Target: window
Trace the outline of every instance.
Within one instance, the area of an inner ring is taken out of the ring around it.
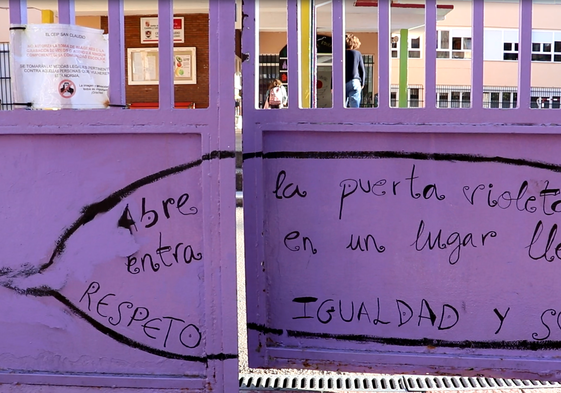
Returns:
[[[397,93],[395,92],[391,92],[390,95],[390,106],[392,107],[396,107],[397,105]]]
[[[460,92],[454,91],[452,91],[451,94],[451,108],[460,108],[460,99],[461,95]]]
[[[448,106],[448,101],[449,93],[445,92],[442,92],[438,93],[438,105],[436,105],[440,108],[447,108]]]
[[[518,60],[518,43],[506,42],[505,42],[503,46],[504,50],[503,55],[503,60]]]
[[[407,108],[419,108],[424,106],[423,96],[424,94],[424,89],[422,85],[408,85],[407,90]],[[390,94],[390,107],[399,107],[399,85],[391,85]]]
[[[415,107],[415,108],[419,107],[419,95],[420,89],[418,88],[412,88],[410,89],[409,90],[409,107]]]
[[[551,42],[532,42],[532,61],[547,62],[561,62],[561,41],[555,41]],[[514,61],[518,60],[519,44],[514,42],[504,42],[503,47],[503,60]]]
[[[421,58],[420,41],[420,37],[415,37],[417,38],[410,38],[409,42],[409,46],[408,57],[411,58]]]
[[[470,108],[471,104],[471,92],[462,92],[461,99],[461,103],[462,103],[461,107],[464,108]]]
[[[542,61],[551,62],[552,58],[551,51],[551,43],[532,43],[532,61]]]
[[[471,102],[471,95],[470,86],[454,86],[439,85],[437,88],[437,108],[470,108]]]
[[[483,107],[486,108],[504,108],[502,109],[516,108],[517,104],[517,91],[511,91],[516,89],[514,88],[506,88],[506,90],[499,88],[490,88],[496,91],[485,91],[483,95]]]
[[[408,48],[408,58],[421,58],[421,37],[409,37]],[[396,36],[392,36],[391,43],[391,58],[399,58],[399,35],[394,35]]]
[[[398,49],[399,36],[392,36],[391,41],[391,57],[394,58],[398,58],[399,48]]]
[[[472,38],[468,35],[469,31],[464,32],[456,31],[451,33],[449,30],[440,30],[437,35],[437,58],[444,59],[471,59]]]

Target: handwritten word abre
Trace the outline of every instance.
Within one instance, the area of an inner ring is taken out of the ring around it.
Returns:
[[[159,236],[159,245],[154,253],[144,253],[144,255],[140,257],[140,263],[139,262],[139,258],[134,254],[127,257],[127,271],[132,274],[138,274],[142,272],[150,271],[155,272],[159,271],[162,265],[166,267],[172,267],[173,265],[182,263],[189,264],[194,261],[200,261],[203,257],[202,253],[194,251],[193,247],[180,242],[173,247],[169,245],[165,245],[162,239],[162,234],[160,231]],[[172,255],[164,255],[170,253]],[[140,267],[136,265],[140,264]]]
[[[275,194],[276,199],[289,199],[295,197],[293,196],[298,196],[302,198],[306,198],[307,192],[305,191],[300,191],[299,187],[298,185],[294,186],[294,183],[288,183],[285,187],[284,183],[287,176],[285,171],[281,170],[277,175],[275,191],[272,192]]]
[[[102,293],[100,283],[93,281],[87,288],[80,299],[79,303],[85,302],[87,306],[88,311],[102,318],[106,319],[109,324],[115,327],[122,327],[135,330],[149,339],[154,340],[160,347],[165,348],[169,345],[175,345],[179,344],[184,347],[190,349],[198,347],[201,343],[202,335],[199,328],[195,324],[189,323],[182,319],[171,316],[165,316],[153,317],[153,312],[148,308],[144,306],[138,306],[129,301],[118,301],[115,293]]]
[[[558,243],[554,246],[558,229],[558,224],[553,224],[548,233],[547,240],[543,241],[540,241],[544,228],[542,221],[540,220],[536,225],[529,245],[527,246],[528,250],[528,255],[531,259],[536,260],[544,259],[549,262],[553,262],[556,258],[561,260],[561,243]],[[554,245],[553,251],[551,250]]]
[[[384,325],[393,324],[399,327],[406,325],[417,315],[417,327],[429,325],[440,330],[447,330],[457,325],[459,321],[459,313],[456,308],[449,304],[442,304],[440,319],[426,299],[422,299],[417,314],[408,303],[396,298],[396,307],[393,312],[383,313],[379,298],[376,298],[376,306],[363,302],[346,301],[331,299],[327,299],[320,302],[317,297],[298,297],[291,300],[295,303],[302,304],[299,313],[292,319],[314,319],[323,324],[341,322],[370,323],[376,325],[380,324]],[[385,319],[380,316],[384,313]],[[394,320],[390,320],[393,314]],[[438,326],[435,324],[439,320]]]
[[[314,256],[318,252],[316,248],[314,248],[313,244],[310,238],[305,236],[301,236],[300,231],[292,231],[284,237],[284,243],[285,247],[291,251],[295,252],[301,250],[300,244],[302,244],[303,251],[306,251],[309,244],[309,246],[311,251]]]
[[[342,219],[345,200],[358,191],[362,191],[365,194],[370,194],[376,197],[383,197],[389,195],[398,196],[398,186],[402,181],[392,181],[391,185],[389,180],[383,178],[375,181],[365,180],[360,178],[358,179],[349,178],[341,181],[339,185],[342,189],[340,198],[339,219]],[[445,195],[438,192],[437,185],[434,183],[421,186],[423,192],[418,192],[416,180],[420,177],[415,175],[416,167],[413,164],[410,177],[404,178],[409,185],[409,194],[412,199],[427,199],[435,198],[440,201],[445,199]]]
[[[454,231],[448,236],[442,234],[442,229],[439,229],[433,240],[433,233],[429,230],[427,234],[424,233],[425,229],[425,223],[421,219],[417,232],[415,241],[410,246],[414,246],[416,251],[423,251],[427,246],[429,250],[438,249],[443,250],[449,247],[453,247],[450,252],[448,260],[451,265],[455,264],[460,260],[462,248],[469,246],[473,248],[482,247],[486,245],[487,238],[494,238],[497,236],[497,232],[492,230],[477,236],[470,232],[463,236],[458,232]],[[442,240],[446,236],[446,241]]]
[[[352,233],[351,235],[349,243],[346,248],[354,251],[358,250],[363,252],[365,251],[369,251],[369,244],[372,244],[377,252],[382,253],[386,250],[385,246],[379,245],[373,235],[369,234],[363,238],[358,234],[356,240],[354,240],[354,236]]]
[[[146,203],[146,198],[142,197],[142,213],[140,221],[145,224],[145,228],[149,228],[156,225],[161,217],[162,213],[167,220],[171,218],[170,206],[174,206],[176,212],[183,216],[193,215],[198,213],[198,209],[194,206],[187,208],[185,205],[188,201],[190,197],[188,193],[184,193],[177,198],[177,200],[173,198],[169,198],[161,201],[161,206],[162,212],[159,212],[151,209],[147,210]]]

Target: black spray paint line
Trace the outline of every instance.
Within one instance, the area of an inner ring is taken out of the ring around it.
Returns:
[[[473,341],[469,340],[457,341],[442,340],[426,338],[418,339],[414,339],[383,337],[367,335],[349,334],[335,334],[311,332],[304,331],[276,329],[254,323],[247,323],[248,329],[264,334],[273,334],[279,336],[285,334],[289,337],[309,339],[316,339],[333,340],[363,343],[374,343],[386,345],[413,347],[441,347],[465,349],[493,349],[516,350],[556,350],[561,349],[561,341],[532,341],[524,340],[502,341]]]
[[[69,308],[73,313],[87,321],[92,327],[116,341],[133,348],[162,357],[170,359],[205,363],[211,360],[220,360],[235,359],[239,356],[236,354],[211,354],[204,356],[183,355],[157,349],[143,344],[129,338],[108,328],[78,308],[67,298],[56,291],[51,290],[44,294],[49,295],[53,297]]]
[[[66,242],[79,228],[93,220],[96,216],[107,212],[116,206],[125,198],[142,187],[187,170],[201,165],[204,161],[209,161],[214,159],[235,158],[235,151],[214,151],[196,160],[160,171],[144,177],[133,182],[98,202],[84,207],[79,218],[63,232],[56,243],[55,248],[49,261],[38,268],[27,264],[16,270],[8,268],[0,268],[0,276],[27,277],[43,272],[54,263],[56,258],[64,252]],[[237,354],[211,354],[204,356],[192,356],[179,354],[161,350],[142,344],[108,328],[77,307],[68,299],[58,292],[48,287],[41,287],[29,288],[24,290],[14,287],[9,282],[2,285],[23,295],[40,296],[51,296],[69,308],[73,313],[86,321],[97,330],[115,340],[130,347],[165,358],[205,363],[211,360],[224,360],[238,358]]]
[[[214,151],[205,155],[200,159],[163,170],[144,177],[136,181],[113,193],[104,199],[96,203],[83,207],[81,216],[69,227],[65,230],[58,240],[55,248],[49,261],[39,268],[39,273],[53,264],[55,258],[64,251],[66,241],[69,239],[76,230],[94,219],[96,215],[107,212],[114,207],[125,198],[143,186],[154,183],[165,178],[185,171],[200,165],[205,161],[209,161],[213,159],[235,158],[235,152],[231,151]]]
[[[261,152],[247,153],[243,154],[243,159],[246,160],[257,158],[270,159],[281,159],[285,158],[296,159],[382,159],[395,158],[419,160],[434,161],[460,162],[479,163],[498,163],[517,166],[524,166],[556,172],[561,172],[561,165],[554,164],[538,161],[523,159],[516,159],[498,156],[485,156],[473,154],[447,153],[432,153],[416,152],[394,151],[279,151],[265,153]]]

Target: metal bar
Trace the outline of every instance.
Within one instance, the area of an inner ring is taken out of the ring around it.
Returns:
[[[378,107],[381,109],[388,109],[390,100],[390,2],[386,1],[382,1],[378,3],[378,27],[379,25],[378,44],[379,53],[378,64]]]
[[[27,0],[9,0],[9,4],[10,22],[12,24],[27,24]]]
[[[471,106],[473,108],[479,109],[483,107],[483,77],[484,69],[483,65],[484,49],[484,1],[473,1],[472,6],[472,77]]]
[[[436,48],[435,44],[437,39],[436,28],[436,19],[437,7],[436,0],[426,0],[425,11],[425,91],[425,107],[430,108],[436,108],[436,74],[437,70],[436,65]]]
[[[64,24],[75,24],[75,5],[74,0],[58,0],[59,23]]]
[[[344,106],[345,102],[345,93],[344,62],[344,55],[345,23],[344,19],[345,11],[345,5],[343,0],[333,0],[332,5],[333,27],[333,36],[332,43],[333,47],[332,52],[332,72],[333,104],[333,108],[340,108]]]
[[[518,108],[523,110],[530,108],[531,94],[531,76],[532,22],[532,17],[533,5],[532,1],[523,1],[521,0],[519,4],[519,17],[520,21],[519,32],[519,56],[518,60],[519,68],[519,79],[518,83],[519,87],[518,100]]]
[[[109,93],[109,100],[111,105],[125,105],[126,101],[125,90],[125,59],[124,55],[125,51],[124,34],[124,0],[110,0],[108,3],[108,17],[109,39],[109,70],[110,74]]]
[[[237,331],[236,268],[235,254],[231,251],[236,249],[234,231],[236,227],[235,214],[235,176],[234,158],[227,160],[216,160],[209,164],[216,169],[210,172],[217,177],[211,183],[210,203],[216,207],[218,217],[210,218],[218,222],[211,227],[219,229],[210,236],[208,241],[214,251],[210,270],[220,270],[220,274],[205,276],[205,281],[212,281],[211,292],[207,292],[209,297],[214,295],[214,301],[208,301],[207,315],[216,315],[220,317],[207,326],[215,331],[207,336],[207,352],[216,353],[237,353],[238,329]],[[211,127],[210,138],[211,150],[226,151],[235,150],[235,109],[233,100],[235,67],[235,27],[235,2],[226,2],[222,0],[209,0],[209,36],[214,37],[209,44],[209,115],[217,120],[217,127]],[[209,361],[209,377],[216,376],[215,386],[208,390],[229,392],[236,390],[236,382],[235,378],[238,374],[238,358],[234,359]],[[211,113],[217,113],[216,117]]]
[[[174,82],[173,65],[172,61],[173,57],[173,0],[158,0],[158,22],[159,26],[158,31],[159,69],[159,109],[166,109],[172,108],[174,103]]]
[[[288,110],[299,108],[300,85],[299,80],[299,56],[298,15],[298,4],[297,0],[287,0],[288,14],[288,30],[287,34],[288,38],[288,45],[287,49],[288,57],[288,97],[289,95],[288,106]]]

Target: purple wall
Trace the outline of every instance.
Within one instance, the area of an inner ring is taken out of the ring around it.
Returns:
[[[17,383],[23,391],[34,391],[32,385],[52,385],[65,393],[115,387],[164,391],[187,388],[191,391],[234,391],[238,387],[235,250],[234,108],[232,104],[234,53],[218,49],[234,45],[234,5],[210,1],[210,28],[213,32],[210,54],[210,108],[202,110],[174,110],[171,68],[171,35],[160,34],[160,64],[170,64],[160,70],[160,110],[127,110],[115,107],[106,110],[62,111],[4,111],[0,116],[0,158],[2,169],[2,204],[0,212],[3,257],[0,266],[0,383]],[[111,2],[110,16],[111,33],[110,42],[111,59],[123,58],[123,2]],[[123,70],[115,60],[111,66],[111,105],[123,105]],[[171,3],[160,0],[160,27],[171,24]],[[25,10],[26,1],[11,1],[12,23],[26,21],[17,11]],[[73,23],[73,2],[63,1],[68,22]]]
[[[554,147],[558,136],[435,134],[386,134],[301,132],[288,138],[285,132],[265,132],[263,160],[264,213],[264,282],[261,287],[267,314],[258,319],[251,313],[249,329],[268,338],[268,366],[292,366],[318,362],[322,368],[399,373],[446,373],[550,379],[558,379],[558,348],[561,342],[561,330],[557,322],[556,271],[561,254],[557,252],[558,198],[560,164]]]
[[[298,11],[294,2],[288,2],[289,108],[280,110],[257,110],[252,96],[244,102],[244,189],[249,346],[251,367],[284,367],[393,373],[447,374],[559,380],[561,336],[556,278],[561,252],[557,251],[560,172],[558,111],[530,110],[531,2],[520,2],[519,108],[511,110],[482,109],[483,33],[484,2],[473,2],[472,108],[466,109],[435,109],[436,57],[433,48],[426,48],[426,109],[394,109],[389,106],[389,2],[378,2],[379,52],[388,55],[379,57],[379,107],[370,109],[343,109],[342,40],[333,40],[333,109],[301,109],[298,94],[298,31],[291,29]],[[244,39],[244,51],[257,50],[255,7],[246,7],[248,25]],[[344,37],[344,5],[342,0],[332,2],[334,36]],[[434,42],[436,1],[426,1],[427,42]],[[250,65],[244,69],[244,89],[254,89],[256,56],[250,56]]]

